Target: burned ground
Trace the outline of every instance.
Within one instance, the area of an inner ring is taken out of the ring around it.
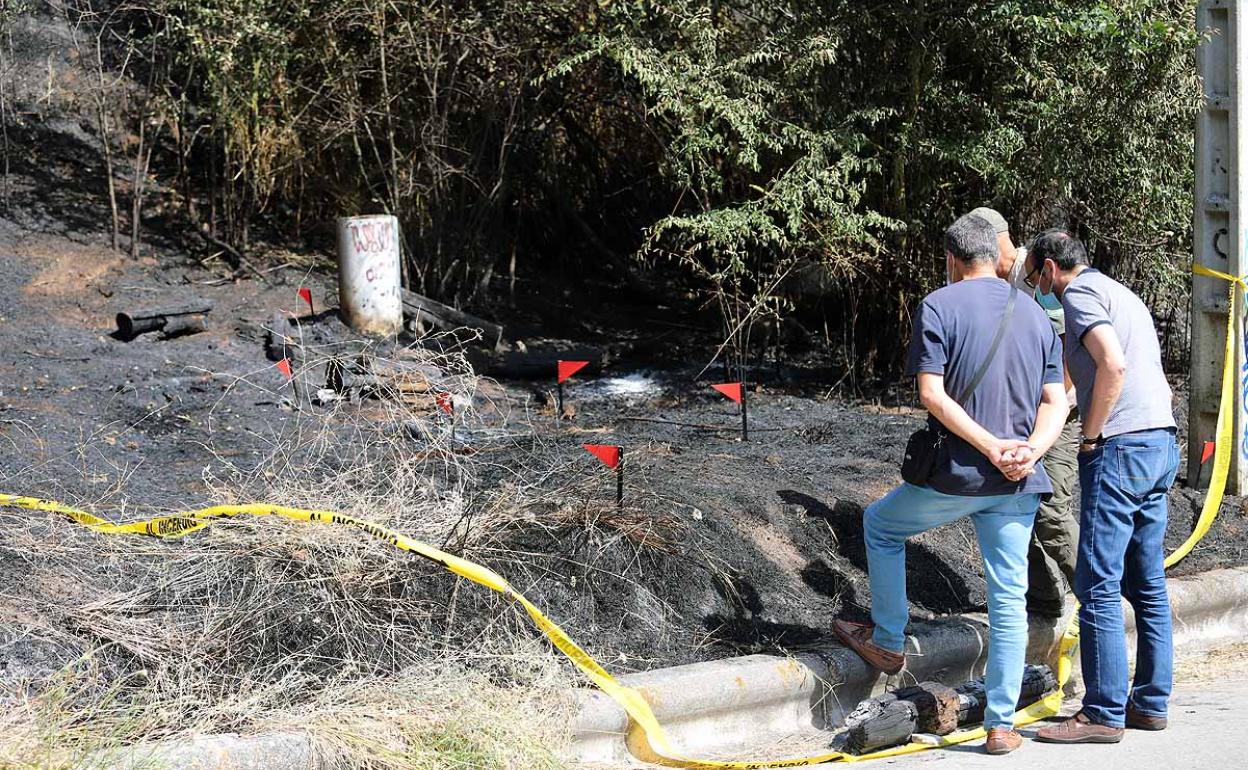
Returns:
[[[453,443],[454,463],[433,451],[425,478],[441,478],[456,501],[446,519],[404,518],[402,501],[377,513],[386,523],[498,569],[613,670],[621,672],[755,651],[785,651],[826,642],[832,617],[864,618],[870,602],[861,525],[863,508],[897,482],[898,449],[921,418],[912,403],[855,399],[801,377],[769,378],[750,390],[752,440],[738,440],[736,410],[690,368],[632,371],[618,363],[567,388],[578,416],[558,423],[543,396],[549,382],[477,382]],[[118,518],[261,497],[294,504],[330,504],[316,487],[352,470],[352,443],[376,413],[371,405],[293,408],[293,393],[264,352],[264,327],[274,310],[298,311],[295,287],[309,284],[320,307],[333,299],[329,275],[296,267],[220,285],[219,270],[176,252],[140,260],[118,257],[91,236],[33,232],[9,222],[0,245],[1,307],[0,477],[5,492],[61,499]],[[3,511],[0,562],[5,588],[0,604],[8,629],[0,674],[7,682],[48,673],[94,647],[111,645],[120,670],[157,653],[136,648],[124,617],[160,611],[164,624],[179,624],[179,605],[228,608],[261,600],[266,583],[333,583],[332,596],[353,606],[372,631],[360,634],[350,659],[373,659],[381,669],[403,665],[394,648],[428,648],[439,639],[481,640],[501,624],[514,630],[519,623],[506,604],[381,545],[273,521],[228,522],[179,544],[125,544],[88,532],[52,514]],[[971,528],[960,524],[925,534],[909,546],[910,596],[915,617],[983,609],[985,587]],[[126,307],[170,304],[197,298],[216,301],[208,332],[163,341],[149,335],[127,343],[112,336],[113,314]],[[309,612],[268,618],[274,627],[250,653],[333,658],[334,647],[318,629],[318,613],[334,613],[334,601],[301,594]],[[1245,521],[1240,499],[1229,499],[1214,531],[1177,571],[1179,575],[1244,561]],[[584,442],[621,444],[627,449],[625,508],[615,509],[613,476],[579,447]],[[321,563],[298,553],[304,539],[360,561],[360,582],[316,572]],[[1203,496],[1180,486],[1172,493],[1171,546],[1185,538]],[[176,576],[215,558],[229,578],[219,590],[198,598]],[[322,312],[299,327],[309,339],[347,336],[334,314]],[[301,436],[327,431],[338,451],[299,461]],[[412,462],[428,449],[419,437],[387,447],[384,462]],[[56,553],[81,555],[75,571],[59,582],[49,568]],[[109,609],[107,596],[144,591],[141,608]],[[278,455],[303,487],[298,500],[286,500]],[[388,615],[385,599],[397,595],[413,603]],[[420,418],[445,433],[444,415],[427,412]]]
[[[564,268],[491,275],[470,310],[507,325],[512,372],[493,381],[464,368],[491,362],[430,335],[379,343],[354,336],[337,317],[331,221],[302,223],[295,242],[279,205],[257,216],[244,254],[222,244],[217,199],[173,183],[181,174],[173,147],[158,146],[143,208],[140,259],[109,249],[108,176],[88,92],[70,53],[72,28],[42,12],[19,23],[5,68],[6,161],[0,218],[0,492],[56,499],[122,522],[212,504],[260,501],[341,511],[388,526],[501,572],[614,674],[761,651],[782,653],[826,644],[831,618],[865,619],[870,602],[861,520],[865,507],[897,483],[900,447],[922,418],[905,385],[866,380],[849,339],[839,348],[813,315],[785,319],[783,359],[750,368],[751,441],[738,440],[736,408],[708,385],[731,378],[719,364],[702,371],[724,336],[706,297],[653,264],[631,276],[625,260],[555,260]],[[72,755],[109,746],[210,732],[308,730],[323,748],[346,741],[349,767],[554,767],[575,708],[566,685],[582,681],[510,601],[353,529],[258,518],[229,519],[180,540],[100,535],[57,514],[0,509],[0,766],[79,766]],[[928,533],[908,545],[911,610],[916,619],[983,608],[985,587],[972,529],[963,523]],[[430,384],[455,396],[453,422],[426,393],[324,402],[328,364],[363,354],[398,371],[434,371]],[[115,335],[116,312],[213,302],[206,332],[169,339]],[[1244,500],[1228,499],[1216,527],[1175,574],[1246,562]],[[117,127],[112,181],[122,206],[120,245],[128,251],[136,137]],[[554,419],[551,350],[574,359],[591,350],[596,362],[566,388],[575,419]],[[615,507],[613,475],[580,447],[583,442],[625,446],[627,478],[624,506]],[[1185,538],[1203,495],[1180,486],[1172,493],[1171,547]],[[298,392],[274,366],[277,331],[292,338]],[[295,294],[311,288],[315,314]]]
[[[751,371],[751,440],[739,441],[736,407],[710,388],[724,373],[699,371],[718,343],[714,322],[678,303],[614,296],[607,283],[521,280],[513,293],[501,288],[493,316],[521,337],[558,336],[605,350],[604,364],[576,377],[566,389],[576,419],[556,422],[550,400],[553,370],[537,380],[487,380],[463,372],[464,360],[427,339],[377,345],[351,336],[336,316],[332,268],[322,252],[274,249],[255,255],[260,269],[237,271],[195,235],[162,218],[159,190],[147,239],[157,247],[139,260],[115,254],[97,232],[107,214],[89,180],[99,162],[81,130],[29,130],[38,152],[14,169],[12,202],[0,228],[0,492],[59,499],[119,520],[225,502],[263,501],[342,510],[389,526],[498,570],[615,673],[759,651],[784,652],[825,643],[832,617],[865,618],[870,601],[861,524],[863,509],[896,483],[900,448],[922,416],[903,387],[851,392],[853,362],[791,350],[788,360]],[[227,521],[178,541],[101,536],[52,514],[0,508],[0,693],[54,686],[63,667],[89,665],[98,680],[182,693],[148,737],[187,730],[186,715],[203,714],[202,730],[247,728],[230,698],[271,686],[270,707],[300,710],[315,694],[453,654],[498,682],[531,681],[553,653],[507,601],[354,531],[263,519]],[[377,356],[430,355],[458,399],[456,424],[430,406],[412,409],[377,400],[313,407],[310,396],[325,382],[325,369],[307,361],[296,373],[305,390],[296,395],[265,349],[275,311],[288,334],[315,352],[367,346]],[[927,533],[907,547],[913,617],[983,609],[985,587],[972,529],[963,523]],[[165,340],[147,334],[127,343],[113,333],[116,312],[193,302],[213,301],[207,332]],[[1215,528],[1175,574],[1246,562],[1243,500],[1229,498]],[[626,504],[615,508],[613,475],[580,447],[581,443],[619,443],[626,451]],[[1171,547],[1186,537],[1203,495],[1178,485],[1172,493]],[[299,286],[312,288],[315,316],[295,296]]]

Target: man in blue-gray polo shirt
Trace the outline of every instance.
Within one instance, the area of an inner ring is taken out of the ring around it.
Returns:
[[[945,233],[946,268],[952,284],[927,295],[917,310],[906,373],[917,376],[920,398],[929,412],[929,428],[943,436],[942,450],[922,485],[904,483],[866,509],[864,523],[871,590],[873,627],[836,620],[832,627],[838,637],[873,666],[891,675],[903,669],[908,606],[906,594],[905,543],[909,537],[968,516],[975,526],[988,587],[990,642],[986,673],[986,751],[1003,755],[1021,746],[1021,736],[1012,728],[1027,646],[1027,555],[1036,509],[1051,486],[1039,459],[1059,436],[1067,413],[1060,343],[1042,308],[996,276],[997,244],[993,226],[980,217],[968,215],[957,220]]]
[[[1077,519],[1072,504],[1077,474],[1077,456],[1080,428],[1072,383],[1067,377],[1066,384],[1069,409],[1067,420],[1059,439],[1044,456],[1044,467],[1052,485],[1052,494],[1042,501],[1036,515],[1029,552],[1028,611],[1047,618],[1058,618],[1065,612],[1065,595],[1074,587],[1078,533]],[[997,264],[997,275],[1036,301],[1045,312],[1059,337],[1065,334],[1064,314],[1060,300],[1052,293],[1041,293],[1036,289],[1035,280],[1039,272],[1026,258],[1026,248],[1014,246],[1006,220],[998,211],[981,206],[969,212],[984,219],[995,227],[1000,253]]]
[[[1122,739],[1125,727],[1155,731],[1166,727],[1173,666],[1171,615],[1164,573],[1164,542],[1167,520],[1167,494],[1178,468],[1178,450],[1171,391],[1164,373],[1157,334],[1149,309],[1129,289],[1089,266],[1084,245],[1066,231],[1052,230],[1038,236],[1027,259],[1039,270],[1039,288],[1059,295],[1065,311],[1067,359],[1082,418],[1082,435],[1078,458],[1081,499],[1079,546],[1074,590],[1080,603],[1081,663],[1086,690],[1081,711],[1064,723],[1038,731],[1038,740],[1067,743],[1116,743]],[[1135,610],[1138,652],[1134,680],[1130,682],[1121,601],[1125,597]]]

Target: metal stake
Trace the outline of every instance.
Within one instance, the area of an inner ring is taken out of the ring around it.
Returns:
[[[622,511],[623,505],[624,473],[624,450],[622,446],[618,448],[619,457],[617,467],[617,509]]]
[[[743,376],[741,382],[741,407],[742,429],[742,438],[743,442],[748,442],[748,415],[746,389],[745,381]]]

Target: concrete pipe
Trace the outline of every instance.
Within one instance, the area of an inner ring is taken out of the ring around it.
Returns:
[[[339,293],[340,302],[345,322],[357,331],[384,336],[396,334],[402,323],[402,306],[399,232],[397,218],[389,215],[338,218]]]

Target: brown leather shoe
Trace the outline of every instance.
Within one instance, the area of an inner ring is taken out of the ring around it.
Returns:
[[[1002,755],[1010,753],[1021,747],[1022,743],[1022,736],[1011,728],[1001,726],[992,728],[988,732],[985,747],[986,752],[991,755]]]
[[[902,653],[894,652],[881,647],[872,641],[872,626],[839,620],[835,620],[832,627],[835,634],[840,641],[854,651],[870,665],[889,675],[894,675],[901,671],[905,664],[905,659]]]
[[[1168,725],[1168,719],[1164,717],[1151,716],[1137,711],[1129,704],[1126,710],[1125,724],[1127,728],[1148,731],[1158,731],[1165,730]]]
[[[1081,710],[1071,718],[1052,726],[1041,729],[1037,732],[1035,740],[1048,743],[1117,743],[1121,741],[1125,732],[1123,728],[1116,728],[1092,722]]]

